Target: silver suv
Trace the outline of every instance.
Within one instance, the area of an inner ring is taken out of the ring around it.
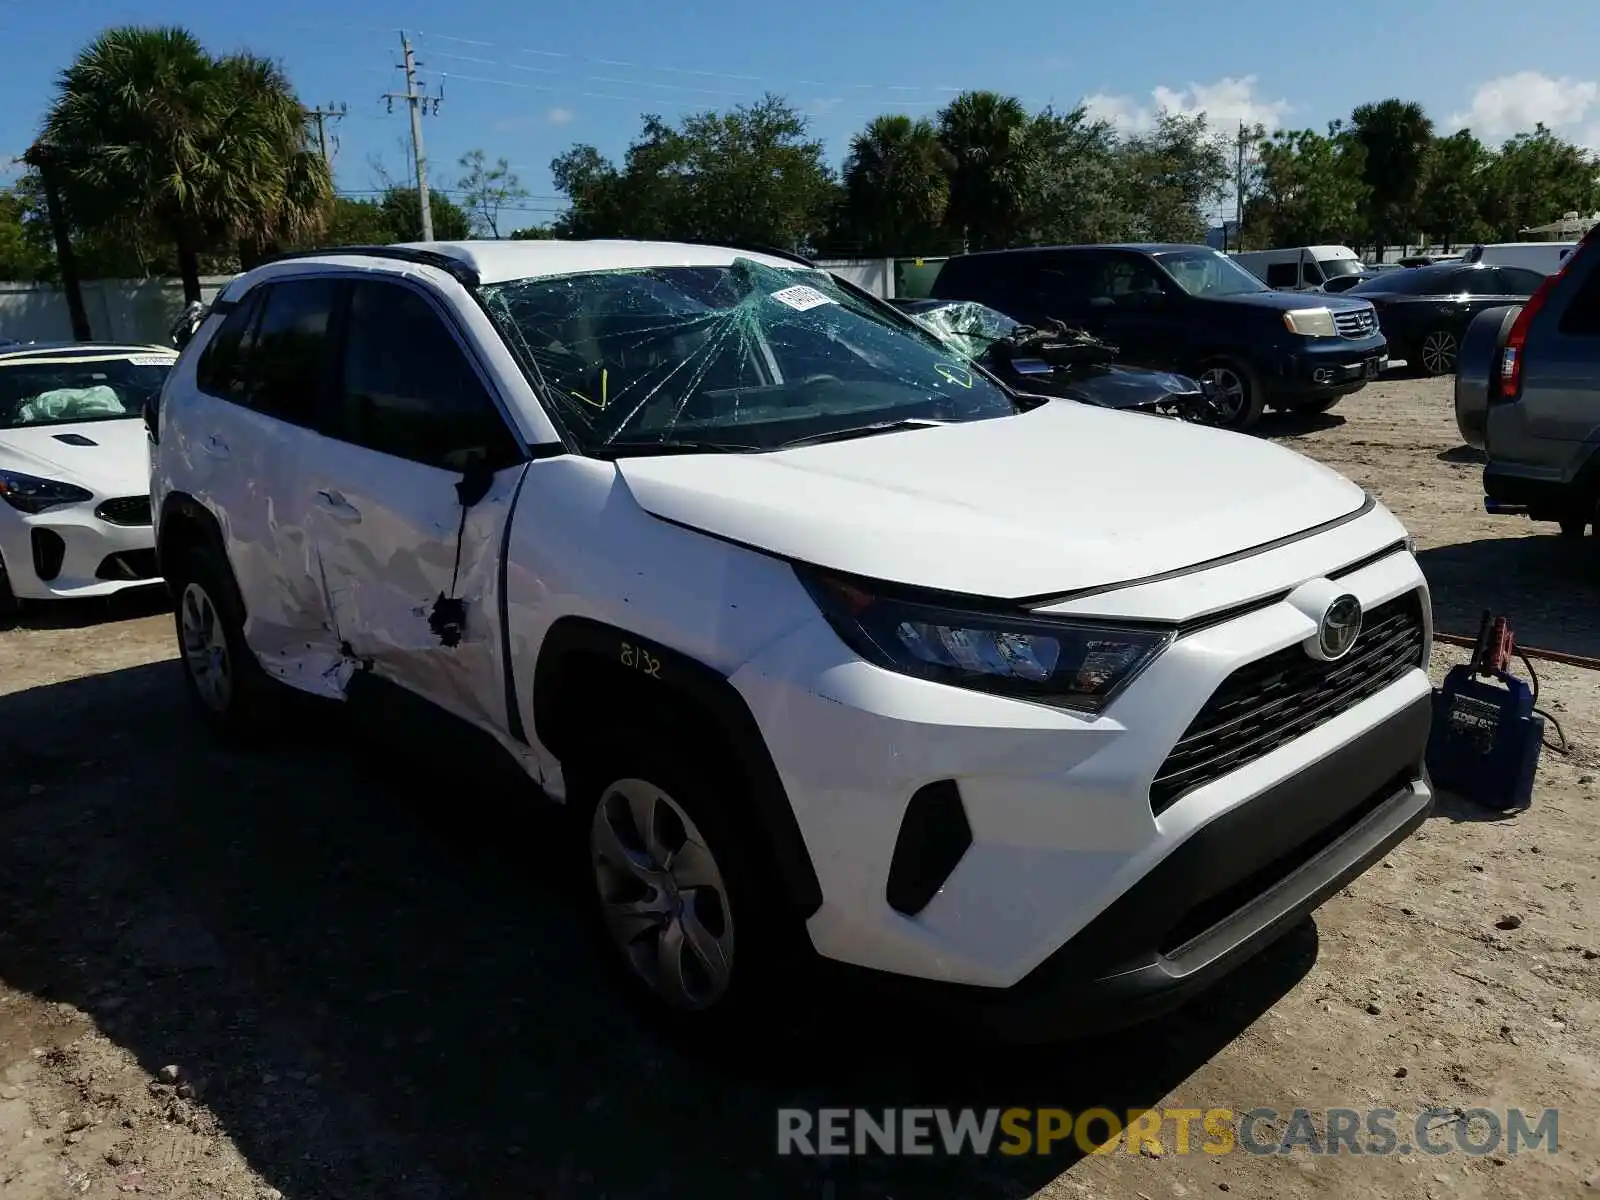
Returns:
[[[1600,519],[1600,240],[1592,233],[1524,305],[1486,310],[1470,325],[1460,353],[1455,400],[1458,426],[1465,441],[1488,454],[1483,479],[1486,510],[1559,523],[1564,534],[1580,536]]]

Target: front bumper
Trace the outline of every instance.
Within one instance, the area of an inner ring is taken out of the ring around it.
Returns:
[[[1126,1026],[1169,1012],[1275,941],[1340,888],[1376,863],[1425,821],[1433,802],[1422,759],[1431,719],[1431,703],[1425,697],[1414,700],[1394,718],[1206,825],[1025,979],[1005,990],[933,983],[874,973],[870,984],[985,1037],[1014,1042],[1046,1041]]]
[[[1267,383],[1269,391],[1275,400],[1286,403],[1352,393],[1379,376],[1388,365],[1388,344],[1382,335],[1359,339],[1302,339],[1302,345],[1284,350],[1275,356]]]
[[[856,660],[820,619],[796,631],[732,675],[770,749],[820,883],[823,901],[806,923],[813,946],[825,959],[915,981],[952,996],[973,990],[984,1003],[1063,1008],[1076,991],[1178,993],[1215,977],[1404,836],[1429,801],[1421,766],[1431,688],[1422,665],[1431,631],[1425,582],[1412,555],[1392,546],[1401,527],[1381,510],[1329,532],[1182,580],[1163,581],[1090,600],[1109,618],[1162,604],[1171,588],[1230,605],[1229,593],[1266,597],[1230,619],[1226,615],[1178,638],[1102,715],[1091,717],[899,676]],[[1298,607],[1271,594],[1338,567],[1339,583],[1369,609],[1415,594],[1424,627],[1415,665],[1339,713],[1159,806],[1151,785],[1192,720],[1235,670],[1301,644],[1317,627]],[[959,791],[967,839],[924,907],[890,903],[890,869],[915,796],[948,781]],[[1207,923],[1174,941],[1184,921]],[[1107,929],[1115,931],[1115,957],[1105,948]],[[1278,880],[1254,876],[1270,866]]]
[[[155,560],[153,527],[150,523],[120,524],[105,519],[95,511],[107,502],[103,496],[92,500],[54,508],[38,514],[23,514],[0,502],[0,556],[14,594],[21,599],[62,599],[94,597],[161,582]]]

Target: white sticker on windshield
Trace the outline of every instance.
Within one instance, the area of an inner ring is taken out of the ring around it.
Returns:
[[[821,291],[806,285],[796,285],[771,294],[772,298],[797,311],[805,311],[826,304],[836,303]]]
[[[157,354],[130,355],[127,361],[134,365],[141,366],[148,366],[171,365],[176,359],[177,355]]]

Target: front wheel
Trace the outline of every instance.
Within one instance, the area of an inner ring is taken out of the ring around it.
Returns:
[[[0,557],[0,621],[10,621],[18,615],[21,606],[15,595],[10,583],[3,559]]]
[[[1460,347],[1458,336],[1452,330],[1440,329],[1426,334],[1419,347],[1419,359],[1423,373],[1430,376],[1437,376],[1455,373]]]
[[[653,1018],[680,1034],[719,1041],[747,1027],[747,1019],[773,1000],[768,983],[779,954],[774,938],[779,930],[751,854],[729,811],[738,802],[733,776],[694,762],[691,754],[614,744],[603,752],[590,753],[582,770],[575,830],[587,861],[587,891],[592,928],[623,985]]]
[[[1206,364],[1199,373],[1198,380],[1206,394],[1213,423],[1223,428],[1242,431],[1251,428],[1259,421],[1265,406],[1265,396],[1254,371],[1244,364],[1230,359],[1216,359]]]

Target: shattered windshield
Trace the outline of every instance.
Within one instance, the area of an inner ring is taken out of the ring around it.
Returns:
[[[993,343],[1009,336],[1021,327],[1018,322],[991,308],[974,302],[960,301],[914,311],[910,315],[966,357],[981,358]]]
[[[661,448],[759,450],[892,424],[976,420],[1016,413],[1017,401],[932,337],[922,337],[814,269],[777,269],[744,258],[727,265],[630,269],[528,279],[486,286],[481,295],[504,336],[536,369],[556,418],[587,453],[658,444]]]

